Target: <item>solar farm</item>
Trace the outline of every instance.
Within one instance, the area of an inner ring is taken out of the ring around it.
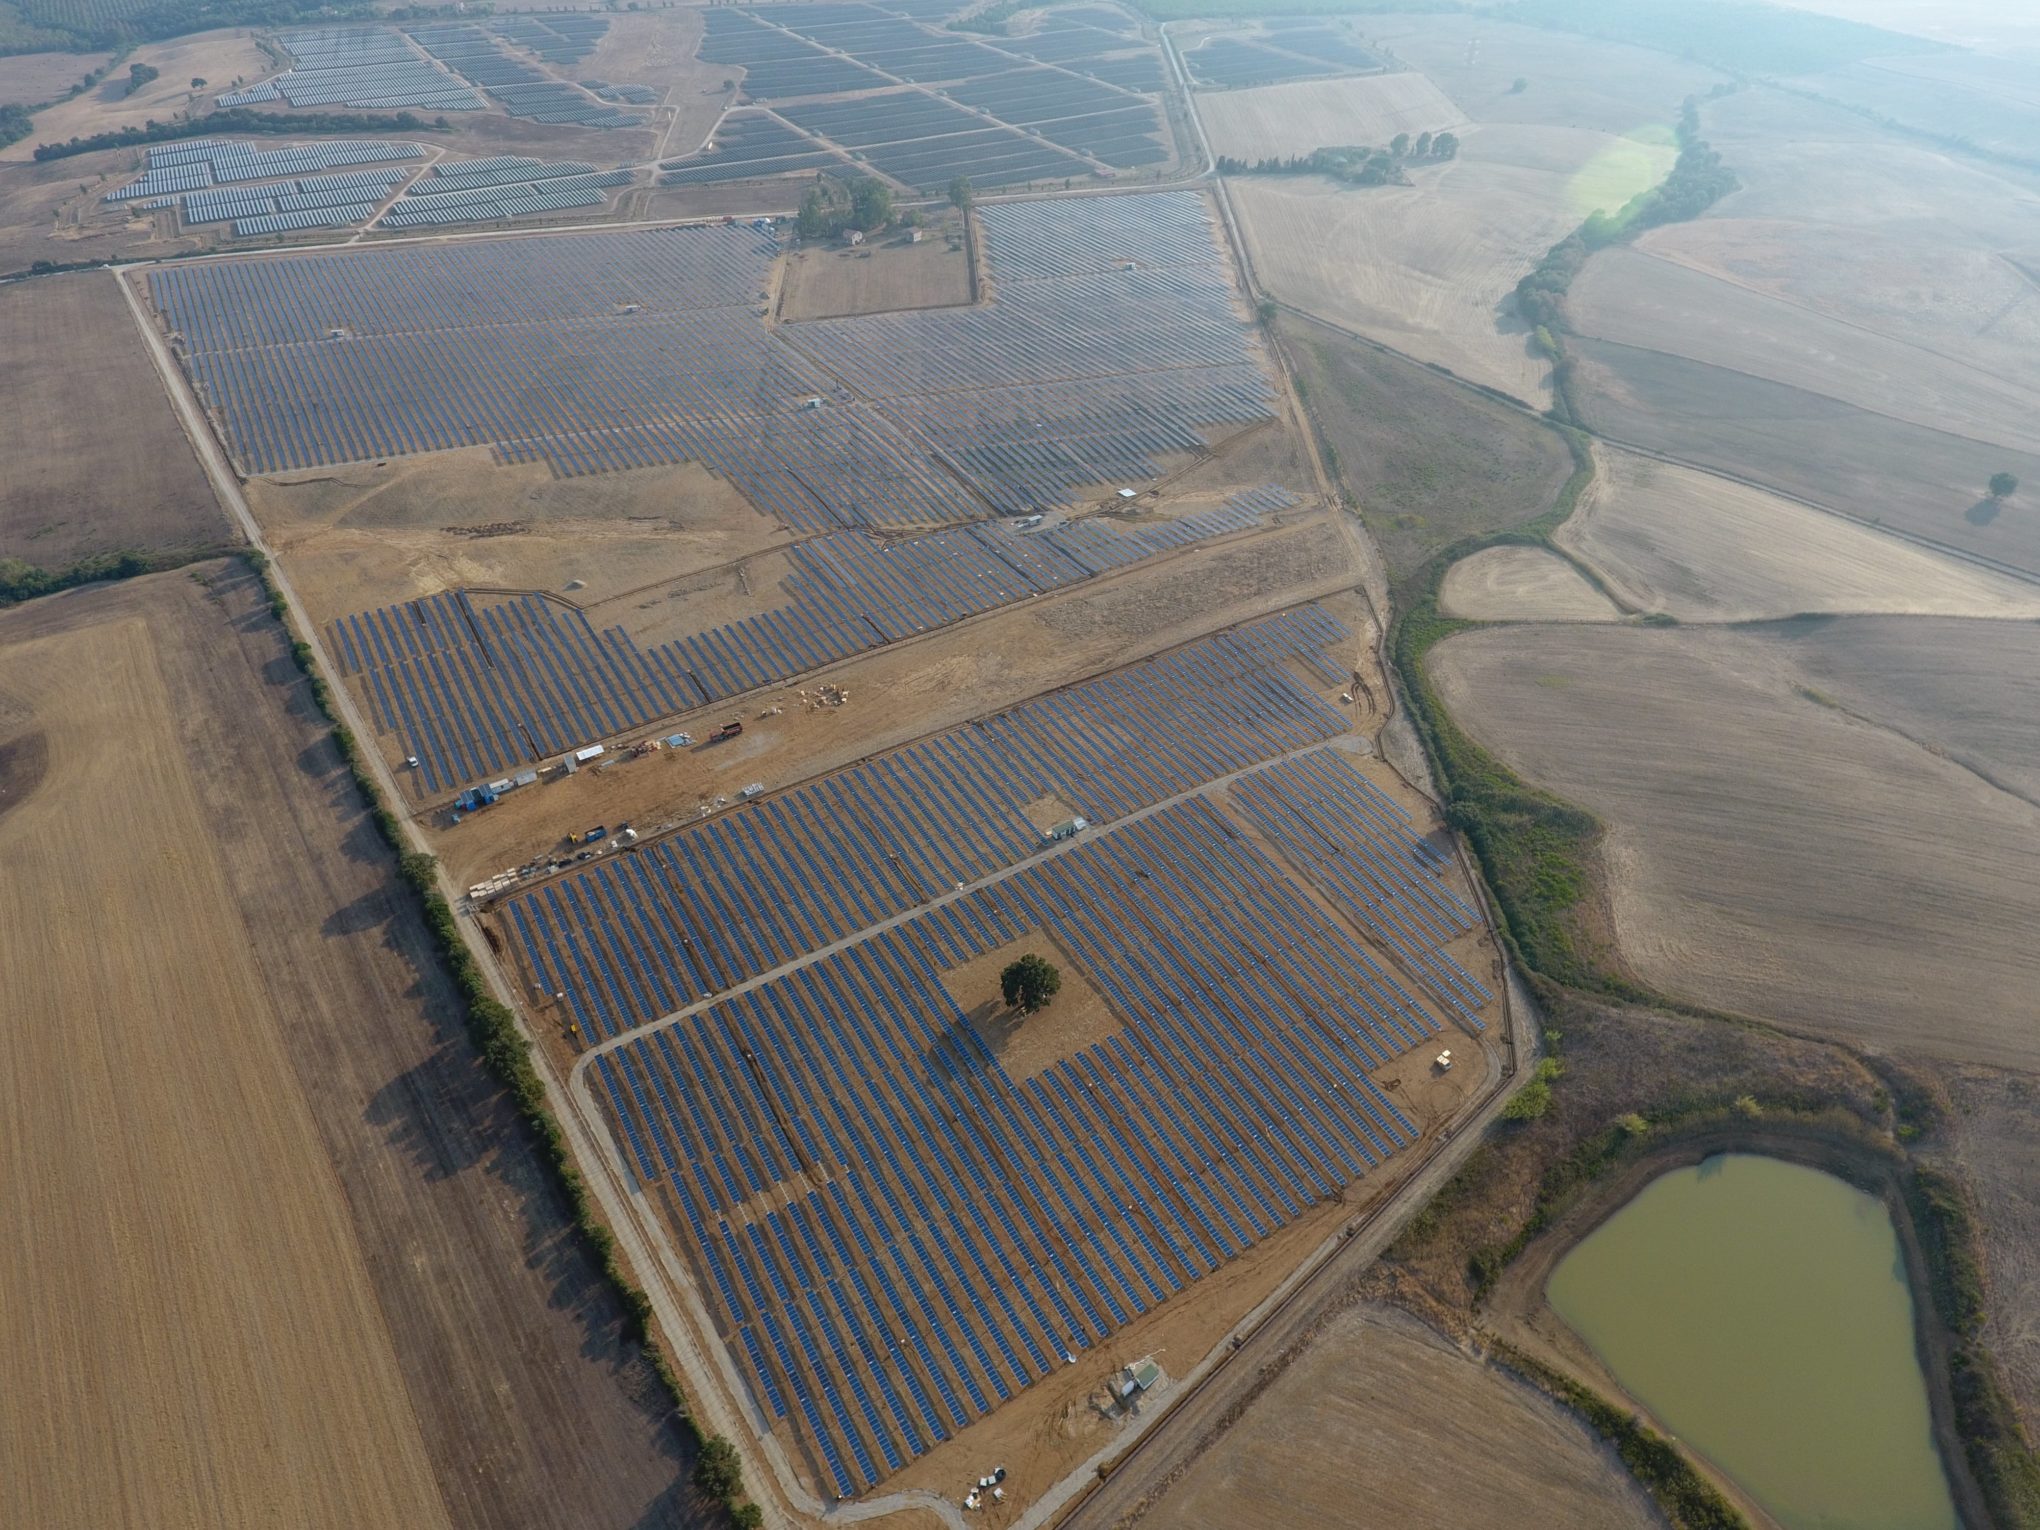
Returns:
[[[766,327],[758,313],[777,243],[771,232],[743,226],[703,226],[221,263],[151,273],[150,291],[247,472],[268,473],[475,444],[570,476],[648,462],[698,460],[734,480],[760,508],[796,527],[919,526],[1065,502],[1076,485],[1152,475],[1157,454],[1203,448],[1199,430],[1266,418],[1270,391],[1199,197],[1167,193],[1090,202],[1011,204],[982,212],[991,269],[1005,278],[996,300],[982,307]],[[567,394],[543,386],[544,378],[601,377],[607,386]]]
[[[566,68],[588,57],[609,27],[606,19],[575,15],[509,18],[485,27],[474,24],[422,25],[408,31],[393,27],[335,27],[293,30],[278,34],[277,41],[293,58],[292,67],[274,78],[215,98],[220,108],[278,104],[294,107],[407,108],[465,112],[485,110],[490,100],[510,114],[540,122],[602,128],[635,126],[644,120],[641,114],[620,110],[615,96],[602,97],[517,56],[521,49],[547,64]]]
[[[679,1241],[762,1426],[792,1432],[823,1495],[861,1493],[1251,1249],[1408,1146],[1419,1127],[1375,1081],[1378,1070],[1442,1033],[1478,1034],[1491,995],[1446,948],[1479,927],[1406,814],[1333,741],[1347,723],[1288,668],[1336,683],[1350,632],[1309,606],[1237,629],[770,797],[507,898],[491,914],[531,989],[590,1048],[576,1073],[600,1102],[631,1172]],[[1112,1031],[1021,1077],[1010,1074],[949,983],[971,960],[1029,935],[1053,942],[1107,1001]],[[1308,859],[1281,860],[1254,844],[1208,788],[1222,781],[1258,822],[1317,821]],[[1091,822],[1091,835],[1048,856],[1024,807],[1047,794]]]
[[[1224,88],[1244,88],[1283,81],[1382,70],[1385,61],[1342,29],[1321,23],[1277,21],[1252,36],[1213,36],[1186,50],[1183,57],[1197,85]]]
[[[845,158],[910,190],[937,191],[959,174],[985,189],[1114,175],[1163,164],[1171,158],[1157,98],[1162,88],[1159,56],[1123,16],[1113,30],[1057,14],[1027,36],[965,36],[873,5],[827,1],[746,10],[723,6],[708,11],[700,58],[742,68],[741,98],[755,106],[725,118],[712,145],[699,154],[664,162],[663,184],[682,185],[769,177],[792,171],[835,168]]]
[[[1160,55],[1132,18],[1102,4],[1027,18],[1020,34],[951,32],[936,6],[798,3],[705,11],[699,56],[735,82],[701,154],[612,170],[595,148],[457,158],[412,146],[171,145],[116,197],[243,233],[298,216],[371,231],[349,245],[156,264],[133,276],[302,598],[359,726],[467,899],[593,1146],[602,1193],[633,1197],[693,1333],[667,1335],[731,1433],[777,1442],[757,1464],[803,1504],[947,1482],[966,1452],[1040,1428],[1072,1383],[1175,1345],[1178,1375],[1365,1203],[1480,1082],[1434,1067],[1440,1046],[1482,1051],[1499,1011],[1493,946],[1426,806],[1354,736],[1378,627],[1206,194],[1182,189],[980,203],[938,229],[787,247],[788,224],[757,215],[460,238],[478,223],[600,206],[619,188],[881,175],[901,193],[1143,176],[1173,163]],[[592,128],[674,100],[594,46],[606,21],[540,14],[295,33],[271,106],[425,86],[420,65],[488,109]],[[1039,1024],[996,1006],[996,965],[1036,947],[1062,965],[1070,998]],[[1031,1495],[1074,1464],[1062,1439],[1011,1452]]]
[[[628,169],[602,171],[587,162],[546,162],[524,156],[440,161],[420,170],[424,149],[418,144],[335,139],[282,149],[226,140],[204,140],[148,150],[148,166],[140,177],[104,196],[104,201],[151,211],[174,207],[185,227],[230,224],[236,238],[370,224],[394,230],[516,218],[605,205],[614,189],[631,184],[636,176]],[[389,167],[344,174],[300,175],[305,170],[389,163]]]

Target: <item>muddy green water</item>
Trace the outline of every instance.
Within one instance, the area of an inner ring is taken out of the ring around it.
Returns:
[[[1924,1379],[1915,1352],[1912,1298],[1891,1220],[1882,1202],[1825,1173],[1766,1157],[1734,1153],[1656,1179],[1562,1260],[1548,1281],[1547,1299],[1629,1390],[1687,1445],[1712,1460],[1790,1530],[1954,1530],[1958,1523],[1932,1435]]]

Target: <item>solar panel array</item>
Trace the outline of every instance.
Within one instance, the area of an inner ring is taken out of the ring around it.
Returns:
[[[516,156],[477,161],[440,162],[408,188],[400,201],[383,215],[378,226],[392,229],[510,218],[579,207],[600,207],[606,203],[608,189],[631,184],[635,174],[628,168],[603,172],[584,162],[547,162]]]
[[[607,19],[579,14],[562,14],[541,17],[525,16],[500,19],[492,23],[492,30],[556,66],[577,63],[593,53],[608,29]]]
[[[1314,59],[1230,37],[1214,37],[1187,51],[1183,56],[1198,84],[1226,87],[1248,87],[1290,79],[1344,73],[1344,67],[1337,61]]]
[[[1203,201],[1188,192],[991,206],[979,210],[998,298],[980,307],[763,326],[758,308],[775,242],[746,225],[492,241],[474,249],[402,249],[157,271],[150,278],[159,307],[186,338],[191,372],[248,472],[263,473],[482,444],[508,461],[543,461],[564,476],[692,460],[728,478],[764,510],[803,530],[858,525],[919,527],[1068,504],[1082,486],[1149,479],[1166,453],[1202,451],[1209,427],[1265,419],[1273,396],[1233,297]],[[876,402],[851,401],[835,376]]]
[[[1066,152],[923,92],[903,90],[845,101],[784,105],[778,113],[799,128],[853,149],[872,169],[917,189],[939,189],[961,174],[985,188],[1092,175],[1094,167]]]
[[[224,109],[283,100],[295,108],[338,105],[365,108],[422,108],[446,111],[482,110],[484,102],[472,88],[449,75],[393,28],[316,28],[282,32],[277,39],[296,61],[290,71],[250,88],[217,96],[215,103]]]
[[[344,673],[357,677],[382,730],[397,737],[428,791],[437,792],[645,725],[662,716],[778,683],[853,655],[1200,540],[1252,527],[1295,497],[1273,486],[1243,495],[1214,511],[1123,529],[1089,521],[1057,526],[1029,536],[983,525],[902,541],[877,541],[857,532],[821,537],[793,547],[783,607],[643,651],[619,628],[597,634],[581,613],[531,597],[502,605],[459,593],[412,601],[343,619],[331,628]]]
[[[146,170],[138,179],[104,196],[110,202],[199,190],[223,183],[276,179],[349,166],[418,159],[425,153],[418,144],[364,140],[331,140],[284,148],[258,148],[253,143],[221,140],[201,140],[148,149]],[[264,188],[258,195],[269,195],[289,188]]]
[[[851,161],[795,131],[777,118],[761,111],[738,111],[726,115],[716,129],[712,146],[698,154],[664,163],[659,180],[661,185],[692,184],[762,178],[797,171],[826,170],[848,177],[862,173]]]
[[[1438,1030],[1424,1004],[1203,799],[1192,798],[957,898],[948,889],[1016,864],[1040,844],[1024,804],[1053,792],[1098,824],[1344,730],[1339,719],[1282,672],[1292,656],[1319,662],[1344,629],[1306,607],[776,795],[512,897],[499,907],[513,951],[589,1041],[651,1026],[596,1055],[589,1078],[611,1113],[625,1159],[679,1235],[720,1333],[768,1419],[787,1421],[827,1488],[860,1492],[1272,1234],[1415,1139],[1415,1130],[1369,1075]],[[1119,1029],[1024,1079],[1009,1075],[944,983],[944,973],[1036,931],[1050,937],[1108,1002]],[[940,897],[940,906],[676,1021],[663,1016]]]
[[[572,84],[553,77],[505,51],[493,34],[472,23],[419,25],[410,33],[417,46],[475,85],[480,86],[511,115],[544,123],[609,128],[636,126],[645,121],[641,114],[624,112]],[[588,55],[601,32],[577,32],[571,42],[563,34],[557,47],[545,57],[570,64]],[[543,26],[555,33],[575,18],[563,16],[549,18]],[[521,20],[499,24],[498,29],[539,25]],[[606,21],[592,23],[606,31]]]
[[[1371,938],[1393,953],[1439,1004],[1472,1031],[1485,1028],[1477,1013],[1494,997],[1447,949],[1453,941],[1478,929],[1481,922],[1471,905],[1434,878],[1441,857],[1416,836],[1407,813],[1367,781],[1342,757],[1328,753],[1270,767],[1233,785],[1232,799],[1281,852],[1360,922]]]
[[[875,91],[904,82],[933,87],[974,110],[958,110],[924,90],[897,90],[848,100],[785,105],[782,114],[805,130],[834,139],[876,172],[916,189],[939,188],[961,173],[985,188],[1069,179],[1096,174],[1101,165],[1128,170],[1168,159],[1157,101],[1162,84],[1158,56],[1124,17],[1115,31],[1051,17],[1029,37],[972,39],[910,19],[896,7],[818,0],[741,10],[721,7],[707,13],[702,59],[745,66],[743,97],[754,102],[799,103],[805,98]],[[710,154],[668,164],[675,184],[732,179]],[[1106,70],[1089,79],[1059,67],[1029,67],[1037,57],[1089,66],[1095,54]]]

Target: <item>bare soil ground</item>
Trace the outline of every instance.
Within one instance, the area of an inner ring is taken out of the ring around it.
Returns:
[[[145,43],[97,86],[71,101],[59,103],[35,115],[30,136],[0,150],[0,161],[29,160],[36,146],[206,111],[212,109],[214,96],[278,72],[277,66],[256,43],[254,31],[239,29],[203,33],[159,43]],[[159,70],[159,77],[130,94],[128,64],[145,64]],[[79,60],[63,84],[75,83],[91,65]],[[204,89],[192,89],[194,77],[206,80]]]
[[[0,1500],[11,1523],[211,1525],[449,1523],[343,1196],[324,1155],[246,929],[229,914],[231,891],[181,737],[154,629],[131,608],[93,624],[52,623],[41,636],[36,606],[5,621],[5,691],[11,729],[43,738],[48,770],[0,826],[0,936],[12,994],[0,1057],[10,1124],[0,1170],[17,1226],[0,1272],[11,1394],[36,1406],[10,1408],[0,1431]]]
[[[1364,35],[1428,76],[1473,120],[1486,123],[1520,123],[1584,128],[1624,135],[1645,127],[1670,127],[1685,96],[1704,93],[1724,77],[1705,67],[1653,51],[1538,28],[1500,23],[1483,14],[1363,16],[1356,21]],[[1517,78],[1527,81],[1524,91],[1512,90]]]
[[[1805,681],[1789,642],[1751,632],[1638,630],[1577,625],[1504,628],[1452,637],[1432,652],[1431,670],[1455,718],[1516,772],[1600,816],[1616,943],[1631,968],[1668,993],[1881,1047],[1904,1047],[2014,1067],[2040,1063],[2040,1037],[2026,1018],[2040,965],[2029,936],[2040,907],[2040,810],[1887,726],[1851,715]]]
[[[52,52],[21,55],[0,59],[0,103],[30,106],[50,100],[62,94],[112,58],[108,52],[81,54]]]
[[[2040,587],[1927,549],[1748,485],[1596,443],[1597,479],[1555,538],[1589,565],[1634,609],[1666,612],[1682,621],[1743,621],[1809,612],[1927,614],[1984,617],[2040,617]]]
[[[920,243],[911,243],[905,233],[893,233],[856,248],[824,245],[799,249],[786,260],[777,316],[787,322],[901,310],[959,306],[971,301],[970,268],[960,228],[955,228],[953,239],[937,228],[926,230]]]
[[[548,590],[590,607],[605,604],[602,620],[650,635],[667,624],[666,603],[631,596],[697,570],[719,567],[788,542],[786,529],[758,512],[726,482],[693,463],[561,479],[539,464],[498,465],[485,447],[247,482],[246,496],[272,547],[290,560],[294,581],[322,620],[457,586]]]
[[[1483,621],[1613,621],[1623,613],[1566,560],[1541,548],[1502,546],[1484,549],[1454,564],[1447,572],[1439,589],[1439,608],[1450,616]]]
[[[1572,469],[1570,453],[1556,431],[1516,410],[1458,387],[1425,368],[1323,326],[1283,317],[1276,330],[1324,439],[1336,454],[1336,471],[1394,574],[1412,571],[1436,552],[1467,536],[1522,524],[1549,509]]]
[[[704,9],[689,7],[660,12],[611,15],[608,30],[593,54],[567,71],[575,80],[596,79],[619,84],[641,84],[663,93],[663,103],[657,115],[657,154],[666,158],[698,151],[735,96],[721,87],[732,76],[726,66],[699,61],[694,57],[704,25]]]
[[[0,286],[0,353],[10,361],[0,379],[0,458],[6,465],[0,492],[0,554],[55,568],[87,554],[122,549],[185,549],[234,540],[111,276],[82,272]]]
[[[254,580],[236,565],[211,565],[35,602],[0,616],[0,743],[44,735],[47,770],[33,795],[0,796],[0,883],[20,893],[0,925],[10,975],[58,986],[34,1011],[71,1020],[9,1029],[10,1205],[41,1208],[5,1270],[7,1321],[37,1325],[6,1352],[50,1377],[15,1376],[9,1389],[46,1400],[0,1425],[0,1519],[22,1524],[689,1525],[707,1522],[685,1481],[690,1462],[640,1363],[619,1341],[619,1312],[565,1222],[521,1128],[477,1066],[417,915],[344,772]]]
[[[1198,92],[1194,101],[1214,154],[1248,160],[1306,155],[1319,148],[1348,145],[1386,146],[1395,135],[1464,128],[1469,118],[1422,73],[1403,73],[1299,82],[1228,91]]]
[[[1618,247],[1597,254],[1573,286],[1566,306],[1579,333],[1627,346],[1653,349],[1828,397],[1877,415],[2023,452],[2040,452],[2040,366],[2023,353],[2018,373],[2002,377],[1980,369],[1974,358],[1950,354],[1824,315],[1787,298],[1765,294],[1641,250]],[[2028,293],[2013,297],[2023,307]]]
[[[1992,1295],[1984,1339],[2000,1365],[2029,1438],[2040,1431],[2040,1144],[2031,1127],[2040,1106],[2040,1079],[2032,1074],[1953,1066],[1943,1071],[1953,1108],[1952,1157],[1963,1178],[1976,1193]]]
[[[1468,1530],[1521,1526],[1526,1505],[1534,1504],[1540,1522],[1582,1527],[1656,1526],[1662,1519],[1619,1461],[1569,1413],[1533,1389],[1456,1348],[1407,1312],[1374,1303],[1357,1303],[1337,1319],[1143,1520],[1158,1530],[1184,1530],[1215,1525],[1266,1530],[1303,1523]]]
[[[1569,346],[1578,363],[1578,401],[1588,424],[1602,435],[1781,491],[1865,521],[2027,571],[2040,572],[2040,495],[2024,495],[2000,504],[1984,498],[1988,476],[2003,469],[2028,482],[2040,482],[2040,457],[1879,416],[1825,396],[1650,350],[1576,338]]]
[[[943,985],[1011,1077],[1024,1081],[1121,1031],[1121,1023],[1104,998],[1053,938],[1035,930],[943,974]],[[1039,954],[1056,966],[1062,987],[1045,1009],[1030,1015],[1008,1008],[1000,991],[1000,976],[1007,965],[1027,954]]]

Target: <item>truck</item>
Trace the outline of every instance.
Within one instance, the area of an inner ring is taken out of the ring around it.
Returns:
[[[732,720],[725,723],[710,735],[709,743],[721,742],[741,735],[745,729],[742,720]]]

